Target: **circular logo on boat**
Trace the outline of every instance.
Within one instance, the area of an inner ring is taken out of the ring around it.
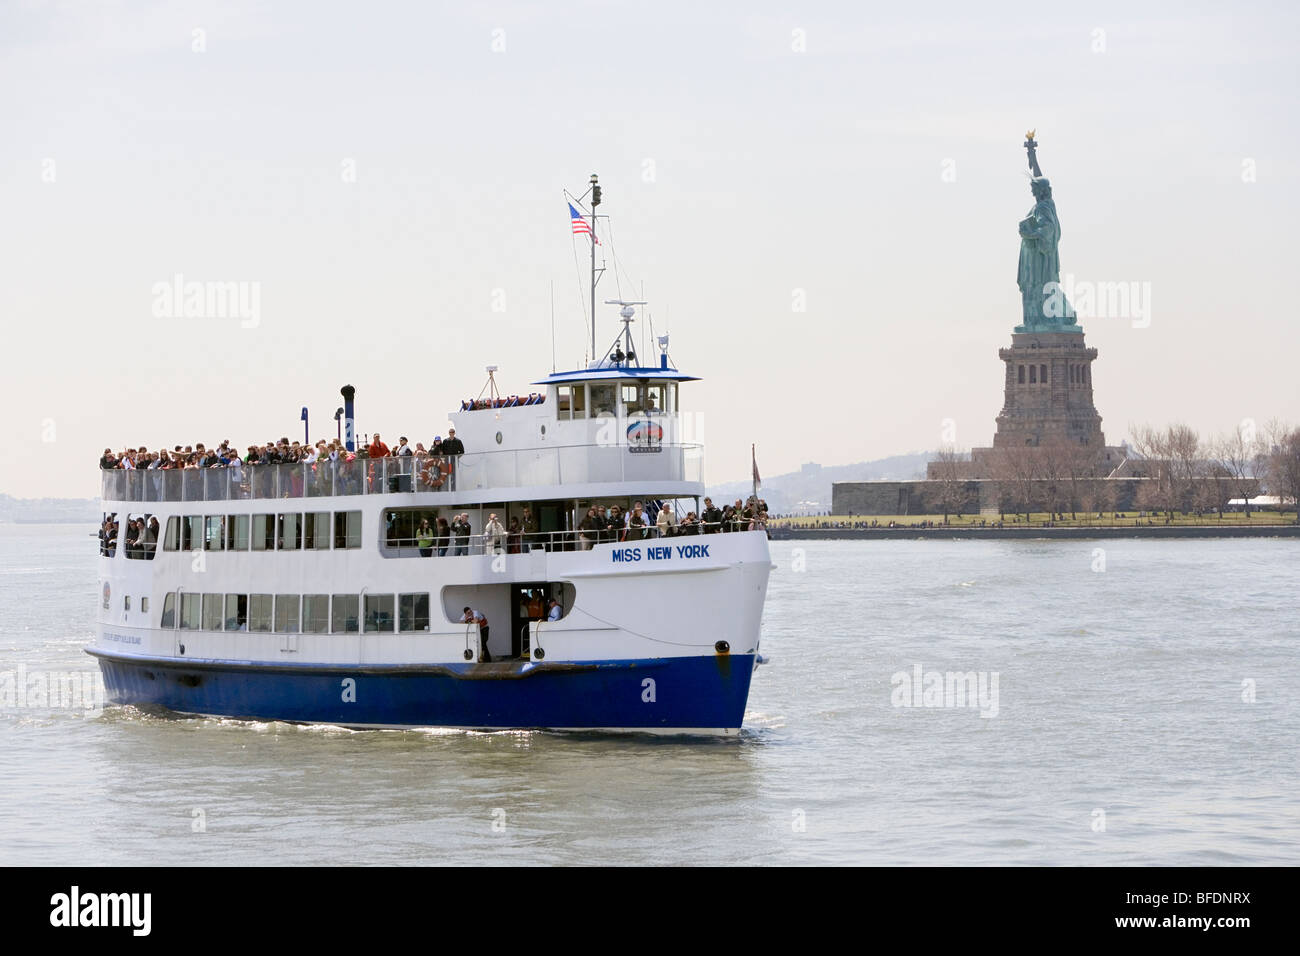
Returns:
[[[497,444],[501,444],[503,440],[503,435],[499,430],[495,435],[495,439]]]

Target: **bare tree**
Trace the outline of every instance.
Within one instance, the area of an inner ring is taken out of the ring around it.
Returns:
[[[1228,496],[1244,499],[1246,515],[1250,514],[1250,499],[1260,496],[1262,489],[1262,479],[1267,470],[1267,447],[1264,441],[1255,434],[1253,427],[1243,424],[1215,443],[1212,457],[1227,486]]]
[[[1131,430],[1133,445],[1139,456],[1146,460],[1144,464],[1148,475],[1154,482],[1154,489],[1145,485],[1139,490],[1144,508],[1164,510],[1171,521],[1176,510],[1187,510],[1191,503],[1191,491],[1195,484],[1199,463],[1200,440],[1196,432],[1186,425],[1176,424],[1162,430],[1145,425]]]
[[[1269,451],[1267,461],[1267,472],[1270,491],[1280,499],[1284,509],[1288,502],[1300,511],[1300,428],[1291,428],[1274,421],[1268,428]],[[1300,523],[1300,513],[1297,514],[1297,523]]]
[[[969,454],[950,445],[939,449],[929,469],[932,483],[928,494],[930,510],[942,512],[945,526],[951,514],[963,515],[968,499],[967,477]]]
[[[995,450],[993,461],[994,477],[998,484],[1000,495],[1004,497],[1011,507],[1023,514],[1027,524],[1038,497],[1038,482],[1041,477],[1041,458],[1038,448],[1026,445],[1004,447]]]

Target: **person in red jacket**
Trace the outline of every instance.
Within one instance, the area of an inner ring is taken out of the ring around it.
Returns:
[[[376,432],[368,448],[368,455],[370,459],[385,457],[389,456],[391,450],[381,440],[380,435]]]

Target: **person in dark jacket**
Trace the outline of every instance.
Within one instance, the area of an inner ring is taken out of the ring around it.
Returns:
[[[446,455],[458,455],[466,453],[463,443],[456,436],[455,430],[451,429],[447,438],[442,443],[442,453]]]
[[[705,534],[716,533],[722,531],[723,512],[715,506],[710,498],[706,497],[704,501],[705,507],[702,516],[704,525],[703,530]]]

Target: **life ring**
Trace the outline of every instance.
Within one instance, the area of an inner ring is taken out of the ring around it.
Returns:
[[[444,483],[444,478],[435,464],[428,467],[421,473],[421,478],[424,483],[435,490],[441,488]]]

